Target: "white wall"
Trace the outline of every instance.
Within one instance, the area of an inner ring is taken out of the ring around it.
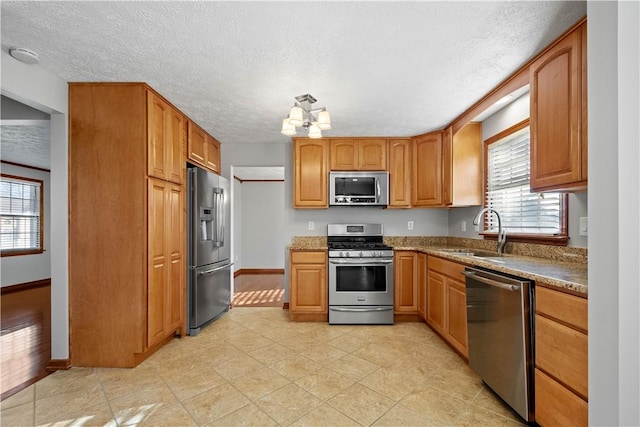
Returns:
[[[640,72],[640,4],[636,2],[605,2],[591,1],[587,3],[588,23],[588,40],[589,194],[589,326],[589,424],[601,426],[640,426],[640,317],[638,311],[640,304],[640,290],[638,284],[640,273],[640,173],[638,169],[640,158],[639,140],[640,90],[638,79]]]
[[[0,166],[2,173],[22,177],[43,180],[43,198],[44,216],[43,220],[44,224],[43,236],[44,242],[44,252],[40,254],[2,257],[0,262],[1,282],[1,287],[17,284],[51,278],[51,259],[50,255],[51,241],[51,223],[50,188],[50,173],[43,171],[6,164],[1,164]]]
[[[285,182],[244,182],[237,187],[241,187],[242,208],[241,223],[242,232],[240,257],[243,269],[284,269],[284,255],[288,242],[285,238],[285,223],[284,219],[285,205],[284,200]]]
[[[485,119],[482,123],[482,137],[483,141],[516,124],[529,117],[530,103],[530,96],[527,92],[500,110]],[[568,194],[568,222],[569,246],[580,247],[587,247],[587,237],[579,235],[579,217],[587,217],[587,192]],[[470,207],[466,208],[451,208],[448,219],[448,234],[452,236],[470,238],[481,238],[474,228],[472,222],[480,207]],[[466,232],[462,231],[462,222],[466,222]]]
[[[3,95],[45,112],[51,114],[51,152],[50,197],[51,219],[50,257],[52,286],[51,291],[52,309],[51,313],[52,329],[52,359],[69,359],[68,260],[68,118],[68,88],[67,83],[36,65],[28,65],[11,58],[3,46],[1,57],[1,91]]]

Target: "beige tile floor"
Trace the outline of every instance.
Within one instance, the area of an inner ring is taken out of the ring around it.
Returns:
[[[521,425],[521,420],[487,389],[461,358],[446,346],[426,325],[419,323],[401,323],[391,326],[331,326],[319,323],[290,323],[287,312],[279,308],[235,308],[202,331],[199,336],[174,340],[135,369],[106,369],[74,368],[53,374],[2,402],[0,422],[2,426],[138,425],[179,426],[436,426]]]

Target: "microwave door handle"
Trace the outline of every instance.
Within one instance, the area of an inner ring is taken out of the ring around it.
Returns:
[[[378,177],[375,178],[376,186],[376,200],[375,198],[376,203],[379,202],[381,190],[380,187],[380,181]]]

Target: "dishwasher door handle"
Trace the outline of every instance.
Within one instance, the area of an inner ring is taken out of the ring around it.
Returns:
[[[485,284],[507,290],[512,291],[520,291],[520,287],[521,286],[502,282],[484,277],[477,274],[473,271],[463,271],[462,274],[468,278]]]

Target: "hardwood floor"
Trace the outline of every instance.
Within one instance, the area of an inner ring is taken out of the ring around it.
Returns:
[[[284,274],[241,274],[235,278],[233,307],[282,307],[284,300]]]
[[[2,288],[1,303],[1,334],[0,338],[1,358],[1,377],[0,388],[2,400],[14,394],[47,375],[46,367],[51,357],[51,340],[50,279]]]

